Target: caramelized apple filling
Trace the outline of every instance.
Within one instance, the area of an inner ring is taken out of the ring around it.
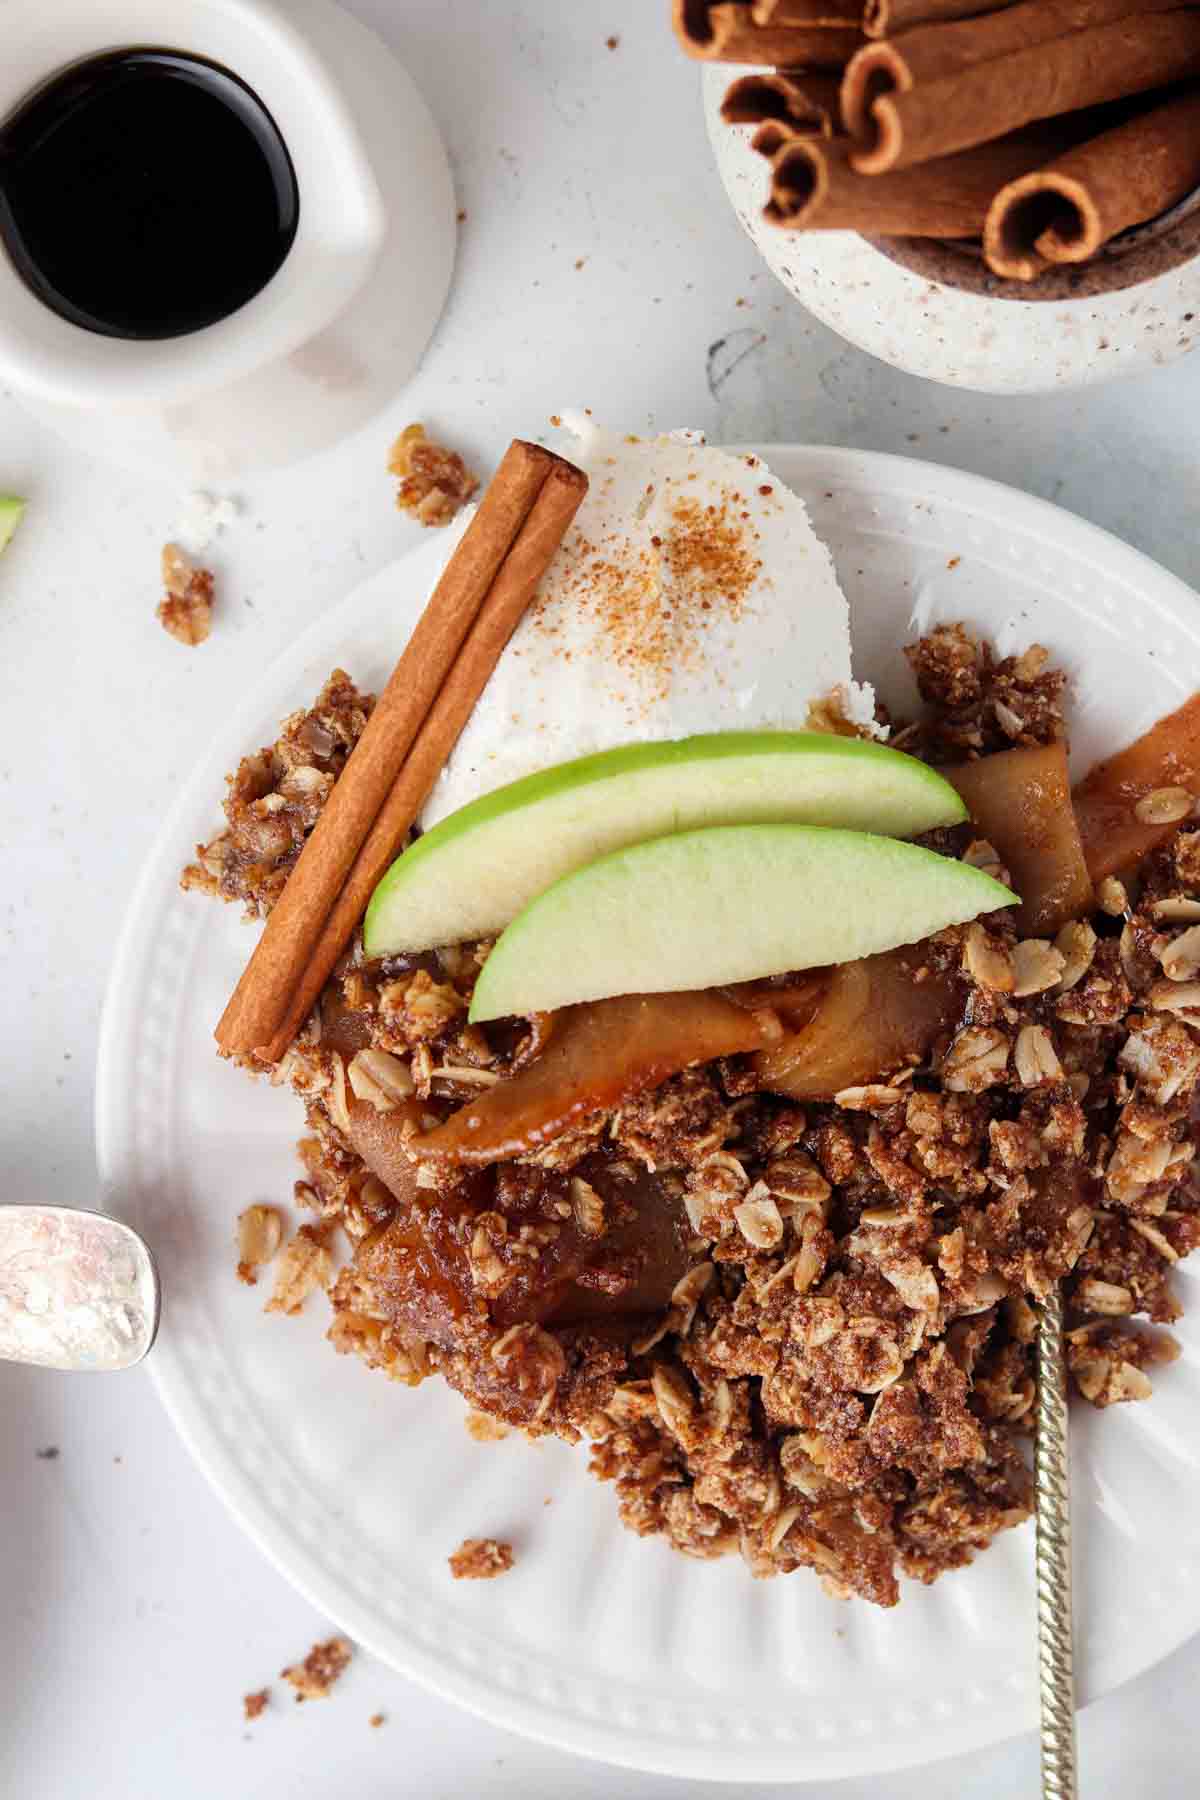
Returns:
[[[942,628],[910,651],[929,714],[895,741],[952,770],[975,822],[937,835],[934,846],[1007,875],[1024,904],[863,962],[707,992],[629,997],[478,1027],[467,1016],[486,944],[364,963],[360,949],[346,960],[278,1074],[303,1098],[309,1124],[297,1194],[323,1243],[343,1242],[329,1335],[337,1348],[410,1385],[439,1373],[482,1415],[530,1433],[590,1438],[592,1470],[613,1486],[624,1523],[699,1558],[739,1553],[756,1576],[812,1568],[832,1591],[893,1605],[901,1573],[929,1582],[1029,1515],[1031,1491],[1019,1440],[1033,1422],[1035,1302],[1064,1281],[1075,1387],[1097,1407],[1147,1396],[1154,1368],[1172,1357],[1173,1265],[1200,1242],[1190,1115],[1200,1089],[1200,835],[1190,818],[1192,713],[1187,708],[1086,782],[1071,805],[1062,739],[1062,679],[1039,650],[997,661],[958,628]],[[266,910],[306,825],[283,785],[299,766],[331,774],[350,743],[329,743],[329,689],[317,714],[290,719],[282,739],[232,779],[228,833],[202,850],[188,881]],[[354,717],[353,690],[340,689],[339,720]]]
[[[1032,937],[1056,933],[1068,920],[1087,916],[1093,905],[1092,883],[1070,790],[1065,744],[1057,743],[1008,750],[942,771],[962,795],[978,833],[995,848],[1022,903],[1016,914],[1018,930]]]

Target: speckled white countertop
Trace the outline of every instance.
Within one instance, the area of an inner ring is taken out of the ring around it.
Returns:
[[[0,486],[30,495],[30,513],[0,567],[0,982],[7,1023],[0,1117],[0,1193],[9,1200],[92,1197],[91,1087],[98,1018],[111,947],[137,869],[172,791],[203,745],[206,725],[303,626],[417,535],[391,507],[385,449],[401,423],[421,416],[488,465],[512,434],[534,435],[566,403],[591,404],[629,431],[698,425],[715,441],[811,440],[876,448],[957,464],[1034,491],[1104,524],[1200,587],[1200,356],[1151,376],[1073,396],[998,401],[919,383],[848,349],[775,287],[724,203],[704,138],[696,73],[673,53],[663,0],[557,7],[540,0],[356,0],[353,9],[392,40],[434,107],[451,149],[465,218],[452,304],[415,387],[376,425],[318,462],[243,486],[241,517],[216,548],[223,601],[212,640],[193,653],[169,641],[153,621],[158,550],[178,518],[183,497],[76,455],[29,424],[11,397],[0,394]],[[556,1800],[620,1792],[660,1800],[682,1790],[665,1779],[617,1774],[526,1743],[462,1715],[362,1657],[328,1705],[281,1708],[244,1727],[239,1698],[307,1649],[324,1624],[241,1536],[177,1441],[146,1376],[73,1378],[0,1365],[0,1587],[8,1623],[0,1653],[0,1792],[50,1800],[210,1800],[210,1796],[496,1796],[498,1800]],[[1200,1676],[1200,1641],[1081,1719],[1083,1790],[1088,1800],[1178,1800],[1195,1793],[1193,1699]],[[1030,1739],[925,1771],[842,1784],[837,1800],[1008,1800],[1037,1793],[1037,1750]],[[15,29],[34,0],[2,0],[0,23]]]

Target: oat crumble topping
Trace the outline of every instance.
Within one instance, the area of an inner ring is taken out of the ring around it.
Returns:
[[[197,860],[182,871],[181,886],[243,903],[246,918],[264,918],[280,894],[301,849],[373,708],[374,696],[361,694],[344,672],[335,669],[310,710],[293,713],[283,723],[277,743],[244,758],[235,773],[227,777],[226,829],[196,850]]]
[[[1065,735],[1063,704],[1066,676],[1050,666],[1046,649],[1035,644],[1021,654],[997,660],[989,645],[977,643],[960,623],[939,626],[906,651],[923,701],[931,709],[929,717],[892,738],[891,743],[936,764],[969,760],[998,750],[1056,742]]]
[[[810,1567],[830,1591],[895,1605],[901,1574],[929,1583],[1030,1515],[1036,1301],[1064,1283],[1073,1387],[1096,1408],[1142,1399],[1177,1351],[1166,1329],[1181,1313],[1171,1269],[1200,1243],[1191,1110],[1200,1082],[1200,835],[1189,811],[1112,903],[1045,936],[1020,936],[1010,912],[936,934],[913,978],[953,996],[953,1017],[924,1053],[812,1103],[768,1089],[749,1055],[698,1064],[489,1167],[461,1168],[414,1158],[409,1142],[548,1051],[554,1019],[471,1027],[466,1008],[489,944],[365,962],[356,946],[276,1075],[303,1098],[308,1124],[295,1200],[314,1217],[276,1260],[281,1311],[328,1283],[334,1347],[407,1386],[439,1374],[466,1398],[473,1437],[513,1431],[590,1441],[590,1469],[612,1487],[624,1524],[699,1559],[738,1553],[758,1578]],[[298,765],[335,777],[371,706],[338,671],[316,704],[231,778],[226,832],[201,850],[184,883],[244,904],[252,917],[268,911],[320,806],[269,805]],[[1057,740],[1063,734],[1063,678],[1039,648],[999,660],[959,627],[942,627],[908,651],[930,714],[892,740],[939,764]],[[450,1558],[457,1576],[492,1576],[511,1565],[510,1546],[479,1538]],[[1003,877],[997,851],[962,828],[929,841]],[[283,816],[288,830],[259,852],[256,822]],[[297,745],[315,719],[323,735],[297,764]],[[329,1247],[339,1232],[350,1258],[335,1276]]]
[[[478,1443],[487,1443],[501,1441],[510,1435],[510,1428],[502,1421],[485,1412],[470,1409],[465,1416],[465,1428],[469,1436]]]
[[[283,1217],[275,1207],[254,1204],[239,1215],[237,1223],[238,1262],[236,1271],[238,1279],[246,1285],[256,1285],[258,1268],[272,1260],[282,1241],[283,1229]]]

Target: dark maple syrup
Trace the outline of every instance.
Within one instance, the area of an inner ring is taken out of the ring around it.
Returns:
[[[226,318],[260,292],[284,263],[296,234],[300,197],[291,157],[272,117],[255,93],[232,72],[204,59],[164,49],[138,48],[111,52],[74,65],[31,94],[0,127],[0,238],[22,279],[55,313],[92,332],[129,339],[165,339],[196,331]]]

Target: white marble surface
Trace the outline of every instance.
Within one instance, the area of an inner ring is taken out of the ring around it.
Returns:
[[[356,11],[391,37],[425,90],[447,134],[466,218],[452,304],[415,387],[376,425],[322,460],[244,487],[241,518],[216,547],[222,606],[212,640],[192,653],[167,640],[154,623],[157,553],[178,517],[183,496],[77,456],[30,425],[10,396],[0,395],[0,486],[29,494],[31,511],[0,567],[0,980],[7,1030],[0,1085],[0,1195],[87,1200],[92,1192],[91,1087],[98,1018],[110,949],[137,867],[175,785],[205,740],[206,724],[304,624],[415,536],[391,505],[385,448],[401,423],[422,416],[487,464],[513,433],[534,434],[563,403],[591,404],[627,430],[698,424],[717,441],[799,439],[876,447],[956,464],[1028,488],[1101,522],[1200,586],[1200,361],[1075,397],[999,401],[940,389],[900,376],[841,344],[774,286],[725,207],[704,143],[695,73],[672,53],[662,0],[558,8],[539,0],[357,0]],[[209,1796],[488,1796],[533,1800],[627,1792],[655,1800],[680,1790],[668,1780],[619,1775],[525,1743],[461,1715],[362,1656],[328,1705],[277,1708],[245,1728],[239,1698],[307,1648],[325,1624],[245,1543],[178,1443],[146,1376],[67,1378],[0,1367],[0,1583],[8,1624],[0,1653],[0,1792],[64,1800],[209,1800]],[[1180,1800],[1196,1791],[1191,1704],[1200,1672],[1198,1642],[1080,1720],[1087,1800]],[[1032,1796],[1038,1784],[1031,1739],[924,1772],[841,1784],[838,1800]],[[4,0],[17,22],[32,0]]]

